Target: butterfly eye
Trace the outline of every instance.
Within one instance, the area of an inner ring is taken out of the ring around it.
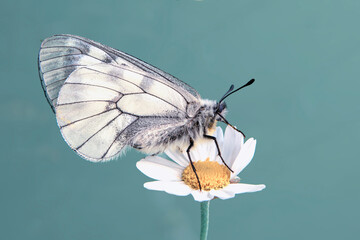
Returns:
[[[225,102],[221,102],[218,107],[217,113],[218,112],[219,113],[221,113],[225,110],[227,106]]]

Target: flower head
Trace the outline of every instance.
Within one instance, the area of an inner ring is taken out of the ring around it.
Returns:
[[[257,185],[240,183],[240,178],[236,176],[249,164],[255,152],[256,140],[250,138],[244,144],[244,138],[240,133],[228,126],[224,136],[221,127],[218,126],[214,134],[219,145],[223,159],[233,172],[230,172],[218,155],[216,146],[213,141],[203,141],[195,145],[190,152],[199,181],[197,178],[185,152],[170,150],[165,151],[166,155],[174,161],[171,161],[158,156],[149,156],[139,161],[136,165],[138,169],[146,175],[158,181],[148,182],[144,184],[145,188],[152,190],[164,191],[170,194],[181,196],[192,195],[196,201],[207,201],[217,197],[221,199],[233,198],[236,194],[260,191],[266,187],[262,184]],[[200,180],[201,191],[199,185]]]

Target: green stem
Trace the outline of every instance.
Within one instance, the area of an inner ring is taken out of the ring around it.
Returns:
[[[200,240],[206,240],[208,235],[209,221],[209,207],[210,201],[203,201],[205,202],[201,202],[200,209],[201,207],[201,227],[200,236]]]

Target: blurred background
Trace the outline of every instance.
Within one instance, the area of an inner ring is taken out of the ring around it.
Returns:
[[[77,156],[62,139],[53,114],[42,92],[37,69],[37,56],[41,41],[54,34],[67,33],[83,36],[124,51],[150,63],[176,76],[197,89],[203,98],[219,99],[231,84],[240,85],[252,78],[256,79],[255,84],[232,96],[227,101],[229,109],[228,120],[258,142],[254,160],[239,176],[246,183],[263,183],[268,186],[263,192],[239,195],[231,200],[215,200],[211,202],[209,239],[355,239],[359,237],[359,162],[360,109],[359,105],[360,69],[360,2],[327,0],[310,1],[262,0],[197,1],[183,0],[81,1],[65,0],[13,1],[5,0],[0,3],[0,68],[1,83],[0,94],[1,125],[0,189],[0,239],[199,239],[199,204],[190,197],[177,197],[161,192],[149,191],[143,188],[143,183],[150,180],[136,169],[135,163],[145,156],[133,149],[118,160],[102,164],[90,163]]]

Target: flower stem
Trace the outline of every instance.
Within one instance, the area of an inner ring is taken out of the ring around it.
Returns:
[[[200,206],[201,210],[201,227],[200,236],[200,240],[205,240],[207,239],[209,224],[209,207],[210,201],[203,201]]]

